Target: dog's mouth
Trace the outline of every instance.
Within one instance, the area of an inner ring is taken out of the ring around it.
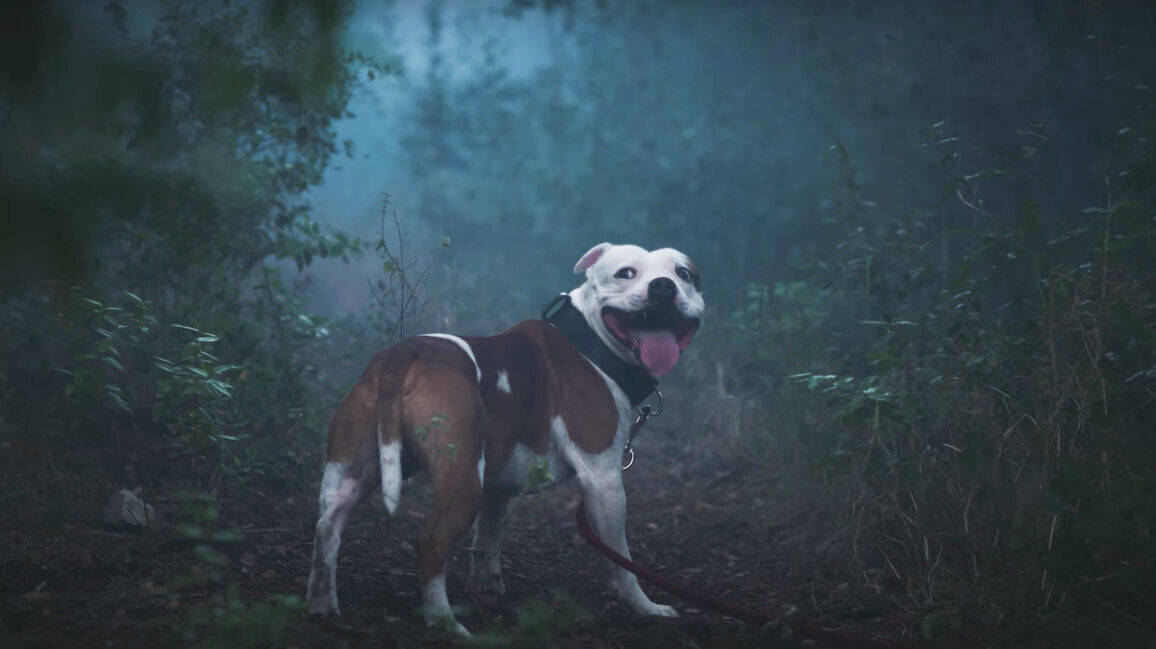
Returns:
[[[639,311],[629,312],[613,307],[603,307],[601,314],[602,320],[611,334],[622,346],[631,351],[652,376],[659,378],[671,370],[678,359],[681,351],[689,345],[699,326],[700,319],[684,316],[672,305],[660,305],[645,308]]]

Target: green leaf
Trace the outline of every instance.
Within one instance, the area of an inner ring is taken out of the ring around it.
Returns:
[[[180,535],[190,539],[200,540],[206,537],[205,531],[198,527],[185,524],[178,524],[174,526],[174,531]]]
[[[222,530],[211,533],[208,537],[208,540],[216,542],[231,543],[239,542],[243,540],[243,536],[239,531],[231,530]]]
[[[112,401],[123,410],[130,413],[132,412],[132,410],[125,400],[118,393],[111,391],[106,392]]]
[[[227,557],[218,551],[207,545],[197,545],[194,549],[194,554],[205,563],[215,566],[222,566],[227,565],[229,561]]]

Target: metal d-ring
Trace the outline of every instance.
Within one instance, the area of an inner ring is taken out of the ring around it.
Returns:
[[[655,406],[648,404],[643,404],[638,408],[638,412],[632,426],[630,439],[632,440],[637,431],[651,418],[660,415],[664,409],[664,399],[662,393],[655,388],[654,392],[657,398],[657,402]]]
[[[656,416],[662,413],[664,409],[664,398],[661,392],[657,388],[653,391],[657,397],[657,409],[650,412],[649,416],[651,417]]]

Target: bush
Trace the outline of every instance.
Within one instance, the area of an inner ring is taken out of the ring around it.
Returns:
[[[939,617],[956,615],[995,626],[1020,641],[1046,630],[1045,641],[1120,642],[1150,631],[1143,621],[1156,604],[1152,547],[1156,508],[1150,497],[1156,460],[1151,432],[1156,342],[1156,292],[1149,261],[1156,256],[1150,181],[1136,182],[1152,158],[1139,155],[1107,183],[1108,202],[1065,218],[1042,219],[1046,197],[1035,197],[1029,155],[970,173],[958,172],[963,150],[936,125],[930,132],[952,167],[942,204],[902,216],[880,217],[860,197],[848,157],[836,147],[844,175],[844,209],[833,223],[844,231],[831,256],[808,267],[798,281],[750,286],[747,303],[728,319],[729,341],[745,352],[736,375],[746,399],[736,444],[743,453],[759,452],[764,462],[793,473],[809,493],[837,511],[841,546],[860,575],[870,568],[890,577],[912,607],[930,613],[925,632],[943,636]],[[987,205],[1011,206],[999,213]]]

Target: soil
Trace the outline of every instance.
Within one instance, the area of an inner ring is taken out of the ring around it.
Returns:
[[[343,616],[335,621],[316,620],[293,608],[281,619],[260,604],[286,594],[303,599],[310,558],[318,471],[308,490],[277,479],[249,480],[259,488],[218,487],[219,519],[201,524],[205,530],[238,530],[240,540],[198,541],[178,527],[188,502],[155,486],[141,492],[163,517],[159,525],[144,531],[101,524],[100,507],[119,487],[112,478],[83,478],[91,466],[122,466],[110,474],[122,481],[163,484],[159,477],[141,477],[147,458],[103,457],[98,451],[49,452],[46,444],[4,445],[3,529],[0,533],[0,646],[38,647],[271,646],[306,647],[443,647],[466,646],[421,622],[414,542],[428,502],[428,490],[421,475],[406,482],[398,515],[388,520],[379,499],[371,497],[355,512],[342,542],[337,583]],[[780,496],[787,492],[765,469],[710,451],[707,442],[683,431],[673,408],[639,434],[637,462],[624,475],[629,504],[628,537],[635,561],[742,606],[791,614],[858,634],[901,639],[913,619],[886,580],[846,574],[845,548],[824,538],[814,520],[823,513]],[[458,618],[488,646],[615,648],[796,647],[825,646],[716,615],[643,584],[654,601],[673,604],[681,617],[664,619],[633,615],[605,589],[601,559],[578,535],[573,515],[580,502],[573,481],[515,500],[503,549],[503,570],[507,593],[501,600],[472,598],[465,590],[468,538],[459,542],[447,580],[450,602],[462,606]]]

